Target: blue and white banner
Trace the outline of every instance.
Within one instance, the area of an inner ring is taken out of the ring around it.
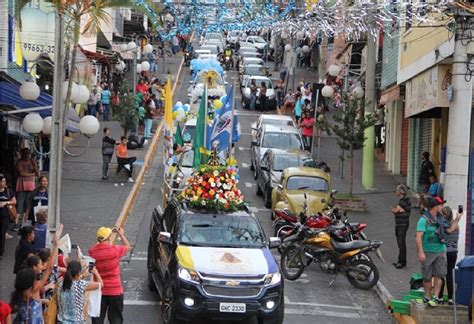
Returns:
[[[232,138],[233,143],[239,142],[240,134],[240,130],[238,124],[238,119],[234,109],[233,126],[232,121],[233,89],[233,85],[227,93],[229,94],[225,98],[225,102],[223,102],[223,107],[216,111],[216,115],[213,121],[210,132],[208,147],[212,147],[212,144],[216,141],[218,141],[218,151],[228,150],[231,134],[233,131]]]

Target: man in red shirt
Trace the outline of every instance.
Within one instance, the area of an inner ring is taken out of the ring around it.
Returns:
[[[125,235],[123,228],[118,228],[116,231],[124,245],[112,245],[110,241],[110,236],[112,229],[105,227],[100,227],[97,232],[97,243],[89,249],[89,255],[96,260],[95,266],[103,280],[101,308],[101,313],[100,317],[92,318],[92,324],[103,324],[107,313],[110,324],[123,324],[123,315],[122,315],[124,304],[123,293],[123,289],[120,276],[120,269],[119,264],[121,257],[125,256],[131,248],[130,244]]]

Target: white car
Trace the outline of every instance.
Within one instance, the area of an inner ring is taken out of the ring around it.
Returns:
[[[266,64],[262,58],[248,57],[244,57],[240,60],[239,67],[239,72],[242,73],[245,66],[251,64],[262,65],[262,66]]]
[[[220,49],[218,45],[212,44],[208,45],[202,45],[200,48],[200,49],[209,50],[211,53],[212,54],[218,55],[220,53]]]
[[[227,42],[232,45],[234,45],[239,42],[240,36],[240,32],[238,31],[230,31],[227,36]]]
[[[272,80],[265,76],[246,76],[243,80],[241,85],[242,99],[242,106],[245,110],[250,108],[250,88],[252,80],[255,80],[256,85],[258,90],[257,91],[257,99],[260,91],[259,89],[263,81],[265,83],[267,90],[266,94],[267,98],[266,107],[267,110],[271,110],[276,108],[276,103],[275,92]],[[256,110],[259,105],[258,101],[256,104]]]
[[[203,42],[210,40],[211,39],[217,39],[221,41],[223,43],[225,43],[225,40],[223,35],[221,34],[223,33],[215,32],[209,32],[205,34]]]
[[[198,49],[193,52],[193,58],[200,58],[198,57],[202,54],[211,54],[211,51],[208,49]]]
[[[278,127],[271,125],[265,125],[259,129],[256,135],[256,139],[251,144],[251,170],[253,170],[255,179],[257,178],[256,167],[267,150],[270,149],[293,150],[304,151],[304,146],[302,138],[298,129],[292,126],[286,126]]]
[[[256,140],[256,135],[259,129],[266,125],[272,125],[278,127],[291,126],[297,128],[292,117],[286,115],[271,114],[267,115],[260,115],[256,122],[251,124],[251,140],[254,141]]]
[[[271,76],[271,73],[269,73],[268,69],[269,68],[262,65],[256,64],[248,64],[243,67],[243,70],[240,76],[240,82],[242,83],[245,78],[249,76]]]
[[[263,52],[266,46],[267,47],[268,46],[267,43],[262,37],[258,36],[248,36],[244,42],[240,42],[241,47],[242,46],[246,46],[251,45],[249,46],[254,46],[261,52]]]
[[[223,51],[225,48],[225,43],[217,39],[208,39],[210,40],[206,40],[201,47],[202,49],[202,46],[211,45],[216,45],[218,47],[218,51],[219,53]]]

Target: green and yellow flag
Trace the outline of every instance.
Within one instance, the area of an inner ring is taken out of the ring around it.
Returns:
[[[194,153],[193,168],[195,168],[202,164],[204,155],[203,153],[203,149],[206,149],[205,144],[206,129],[207,113],[207,90],[205,87],[201,100],[197,118],[195,131],[194,135],[192,148]]]

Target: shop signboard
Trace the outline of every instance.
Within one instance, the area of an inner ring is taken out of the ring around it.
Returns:
[[[54,45],[55,27],[55,11],[53,5],[41,0],[37,6],[30,5],[26,6],[21,12],[22,28],[20,31],[20,36],[22,52],[25,59],[29,61],[35,61],[40,54],[47,54],[54,62],[55,43]]]
[[[428,70],[423,72],[407,82],[406,87],[405,118],[408,118],[429,110],[436,107],[449,107],[448,95],[448,87],[451,83],[452,74],[451,73],[451,66],[447,65],[438,65]]]

